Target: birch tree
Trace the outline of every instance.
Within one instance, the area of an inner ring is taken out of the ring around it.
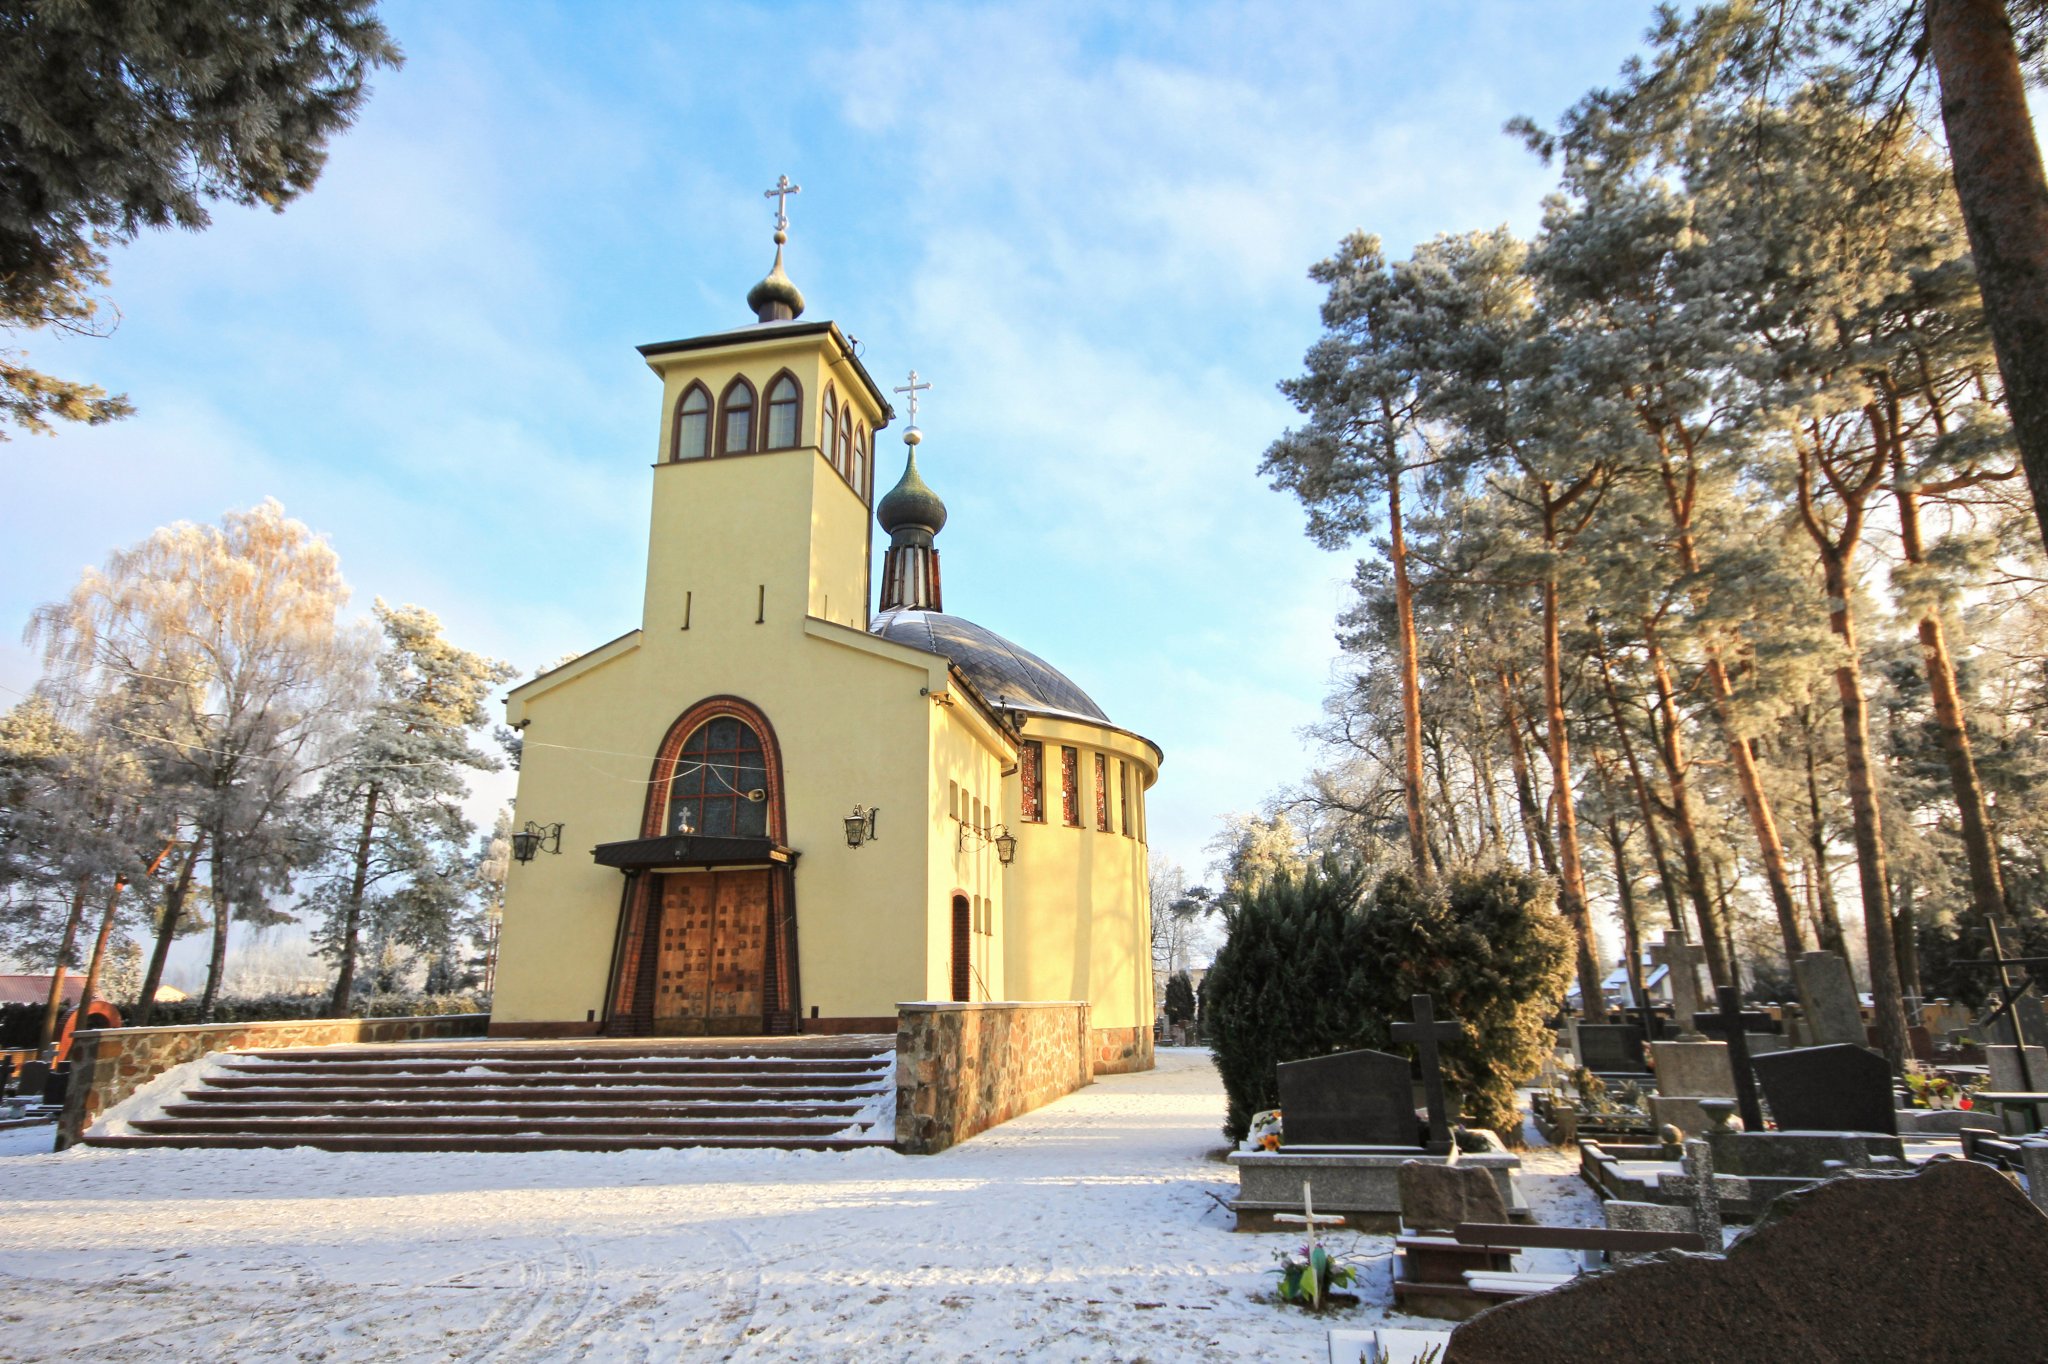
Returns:
[[[214,935],[200,1017],[209,1018],[220,991],[233,917],[259,922],[278,913],[269,903],[308,855],[309,844],[290,818],[306,781],[328,760],[337,731],[362,694],[368,642],[338,619],[348,595],[334,550],[272,500],[225,515],[220,527],[179,523],[111,556],[104,570],[89,570],[67,599],[38,609],[28,637],[43,648],[46,680],[76,695],[123,696],[122,725],[157,780],[185,794],[192,826],[206,839]]]

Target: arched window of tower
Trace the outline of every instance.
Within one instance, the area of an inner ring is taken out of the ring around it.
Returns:
[[[765,448],[773,450],[796,448],[799,438],[800,395],[796,380],[785,372],[776,378],[769,388]]]
[[[754,416],[755,394],[751,385],[742,377],[735,379],[727,389],[721,405],[721,438],[719,447],[722,454],[749,454],[754,448]]]
[[[672,458],[677,461],[703,459],[709,454],[711,403],[708,391],[700,384],[692,383],[677,405]]]

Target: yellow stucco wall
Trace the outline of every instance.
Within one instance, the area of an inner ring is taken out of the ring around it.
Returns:
[[[1023,737],[1045,744],[1044,821],[1023,820],[1021,773],[1004,782],[1005,820],[1020,842],[1008,873],[1006,939],[1011,996],[1020,999],[1087,999],[1093,1007],[1090,1024],[1099,1029],[1152,1024],[1148,850],[1142,835],[1145,792],[1157,781],[1159,753],[1149,742],[1120,730],[1079,720],[1028,715],[1022,725]],[[1079,756],[1080,828],[1062,822],[1060,747],[1076,747]],[[1095,823],[1093,755],[1100,752],[1109,760],[1111,832],[1100,832]],[[1131,834],[1124,833],[1115,786],[1120,760],[1131,766]]]
[[[1024,717],[1023,731],[1047,744],[1048,822],[1022,822],[1015,739],[940,658],[868,635],[871,513],[818,448],[825,381],[873,432],[885,417],[836,330],[794,338],[765,333],[649,357],[663,381],[642,628],[512,692],[506,713],[526,738],[514,819],[564,825],[562,851],[510,869],[493,1022],[574,1024],[604,1017],[624,877],[590,860],[596,844],[639,838],[654,755],[675,718],[709,696],[740,696],[768,716],[783,764],[787,843],[794,848],[800,1007],[831,1019],[892,1015],[898,1001],[951,998],[952,895],[970,897],[973,999],[1088,1000],[1097,1029],[1149,1025],[1152,1015],[1143,794],[1157,779],[1158,751],[1139,737],[1085,722]],[[673,463],[668,460],[675,406],[693,378],[717,398],[735,373],[747,376],[764,406],[768,383],[785,368],[803,385],[799,449]],[[1131,765],[1133,832],[1093,827],[1092,753]],[[1059,824],[1058,746],[1082,750],[1083,828]],[[875,841],[849,849],[842,822],[855,804],[880,807]],[[973,801],[982,802],[981,829],[1005,825],[1019,840],[1009,868],[975,826]]]

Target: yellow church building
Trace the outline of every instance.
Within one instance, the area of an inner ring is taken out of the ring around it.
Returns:
[[[804,300],[782,266],[787,223],[778,194],[775,267],[748,295],[753,323],[639,349],[661,383],[641,626],[512,690],[506,714],[523,739],[515,818],[548,836],[538,857],[530,838],[508,876],[491,1029],[502,1036],[894,1032],[898,1003],[913,1001],[1087,1001],[1097,1073],[1151,1065],[1153,1008],[1145,806],[1163,755],[1154,743],[1112,722],[1081,688],[1039,657],[942,606],[937,537],[947,510],[918,472],[917,375],[910,378],[903,476],[875,503],[875,440],[896,414],[837,324],[803,319]],[[888,536],[877,600],[870,573],[876,525]]]

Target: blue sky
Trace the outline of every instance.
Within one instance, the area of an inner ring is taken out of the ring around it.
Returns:
[[[8,493],[0,502],[0,703],[29,687],[38,669],[17,635],[35,604],[64,594],[84,566],[176,519],[206,520],[271,495],[333,541],[362,611],[376,595],[437,610],[455,641],[532,669],[637,625],[659,386],[631,347],[745,323],[744,294],[771,261],[769,187],[782,172],[798,182],[788,266],[811,306],[862,340],[866,365],[887,386],[913,366],[936,385],[921,409],[925,477],[947,498],[946,605],[1045,656],[1168,755],[1150,810],[1154,849],[1200,874],[1216,823],[1304,773],[1352,557],[1310,546],[1298,507],[1257,477],[1260,454],[1293,414],[1275,390],[1316,335],[1320,292],[1304,271],[1354,227],[1379,232],[1397,254],[1438,232],[1534,223],[1551,175],[1499,129],[1516,113],[1547,120],[1616,70],[1650,20],[1649,0],[1349,5],[555,5],[437,1],[384,7],[408,64],[385,74],[313,193],[281,215],[224,209],[205,234],[156,233],[115,254],[112,291],[125,319],[110,340],[27,339],[33,363],[129,393],[139,413],[122,424],[5,444]],[[900,424],[882,435],[878,487],[901,470]]]

